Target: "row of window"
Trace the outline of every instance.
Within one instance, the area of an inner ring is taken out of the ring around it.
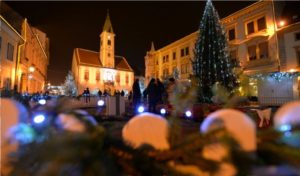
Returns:
[[[85,70],[84,75],[84,80],[87,81],[89,80],[89,71],[87,70]],[[97,71],[96,74],[96,80],[97,82],[100,81],[100,71]],[[118,73],[115,77],[116,82],[119,83],[120,83],[120,76]],[[125,80],[126,84],[130,83],[129,82],[129,77],[130,76],[126,75]]]
[[[189,54],[189,47],[185,47],[187,48],[182,48],[180,54],[181,52],[181,57],[188,56]],[[169,62],[169,55],[168,54],[164,56],[163,57],[163,63],[165,63]],[[176,52],[173,52],[172,55],[172,59],[175,60],[176,60]],[[157,60],[156,65],[158,65],[158,61]]]
[[[187,63],[188,64],[182,64],[181,67],[181,71],[180,69],[181,74],[191,73],[192,69],[191,71],[191,65]],[[165,77],[169,75],[171,74],[169,74],[169,70],[168,68],[164,68],[163,71],[163,76]],[[177,68],[175,65],[172,69],[172,75],[177,69]],[[155,77],[158,77],[158,72],[156,74],[157,76]]]
[[[249,61],[255,60],[258,59],[267,59],[269,57],[268,48],[268,42],[263,42],[256,45],[248,46],[248,53]]]
[[[246,30],[247,28],[246,34],[249,35],[262,30],[266,29],[267,25],[266,27],[266,18],[264,17],[262,17],[256,20],[251,21],[247,23],[246,24]],[[228,30],[228,37],[229,41],[236,39],[236,33],[235,28],[233,28]]]
[[[7,48],[7,57],[6,58],[11,61],[13,61],[14,50],[14,46],[10,43],[8,41]],[[1,52],[2,44],[2,39],[0,36],[0,50]]]
[[[247,50],[248,52],[248,61],[251,61],[259,59],[267,59],[269,57],[268,46],[268,42],[266,41],[267,42],[263,42],[256,45],[252,45],[248,46]],[[238,50],[233,50],[231,51],[230,52],[230,58],[233,60],[238,60],[237,51]]]

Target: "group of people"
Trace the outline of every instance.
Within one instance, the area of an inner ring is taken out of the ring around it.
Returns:
[[[174,78],[170,78],[166,89],[164,85],[159,79],[156,79],[152,78],[143,93],[141,93],[141,92],[139,84],[139,79],[136,79],[134,83],[132,88],[133,92],[133,99],[132,104],[133,102],[133,107],[136,109],[141,103],[142,98],[144,98],[144,100],[147,100],[148,106],[148,111],[151,112],[156,113],[156,107],[158,104],[169,103],[168,98],[173,91],[173,88],[175,84],[175,80]]]

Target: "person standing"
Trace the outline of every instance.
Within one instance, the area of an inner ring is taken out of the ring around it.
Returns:
[[[163,96],[165,93],[165,88],[163,84],[160,80],[160,79],[157,78],[156,80],[157,88],[157,95],[156,93],[157,97],[157,102],[158,104],[162,104],[163,102]]]
[[[158,87],[154,78],[152,78],[149,83],[144,93],[143,92],[145,99],[148,95],[148,111],[151,112],[155,113],[156,111],[157,97],[157,92],[158,88],[156,87]]]
[[[101,97],[102,96],[102,92],[99,88],[98,92],[98,96]]]
[[[86,90],[86,103],[90,102],[90,92],[88,87]]]
[[[133,84],[132,91],[133,89],[132,95],[133,93],[133,101],[132,101],[134,109],[136,109],[139,105],[141,102],[141,95],[142,97],[139,84],[139,79],[135,79],[134,83]]]

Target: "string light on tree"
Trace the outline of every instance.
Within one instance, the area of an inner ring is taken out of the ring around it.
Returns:
[[[218,82],[223,86],[232,91],[238,84],[236,76],[233,72],[233,66],[230,61],[228,53],[228,49],[226,36],[224,31],[219,21],[220,21],[219,16],[212,3],[210,0],[208,0],[206,4],[205,10],[202,19],[200,23],[200,33],[198,38],[195,44],[195,58],[193,64],[193,68],[194,74],[199,80],[198,98],[200,102],[211,103],[211,99],[213,95],[211,90],[213,85]]]

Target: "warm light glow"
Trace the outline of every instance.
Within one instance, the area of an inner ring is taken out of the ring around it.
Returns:
[[[279,27],[282,27],[286,25],[284,24],[286,24],[284,20],[280,20],[282,21],[279,21],[278,25],[279,23]]]
[[[290,72],[292,73],[298,71],[295,69],[291,69],[287,71]]]
[[[28,77],[29,79],[33,79],[33,75],[31,74],[29,74]]]
[[[104,69],[103,80],[106,81],[114,81],[115,76],[116,74],[116,70],[110,69]]]
[[[108,37],[109,40],[111,38],[109,34]]]
[[[29,67],[29,72],[34,72],[35,70],[36,69],[32,66]]]

